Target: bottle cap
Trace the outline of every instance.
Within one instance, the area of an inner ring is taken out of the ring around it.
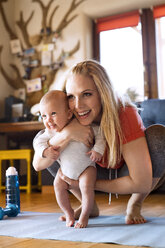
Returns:
[[[13,167],[9,167],[6,171],[6,176],[17,175],[18,175],[18,173],[15,167],[11,166]]]

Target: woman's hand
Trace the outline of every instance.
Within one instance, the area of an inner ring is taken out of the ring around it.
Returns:
[[[60,154],[60,147],[50,146],[44,150],[43,153],[43,157],[46,158],[54,160],[57,160]]]
[[[60,146],[60,150],[64,150],[64,149],[68,144],[71,140],[73,140],[84,143],[86,146],[91,147],[93,144],[93,136],[94,138],[93,129],[89,126],[84,126],[79,123],[76,119],[73,119],[62,131],[57,133],[54,137],[49,140],[49,144],[55,146]]]
[[[84,126],[80,124],[77,120],[78,119],[73,119],[64,129],[64,130],[70,138],[72,140],[73,140],[84,143],[86,146],[90,147],[93,145],[94,139],[93,141],[94,137],[93,129],[89,126]]]
[[[58,172],[58,176],[69,185],[69,189],[72,189],[79,188],[79,181],[78,180],[74,180],[69,178],[62,173],[61,168],[59,168]]]

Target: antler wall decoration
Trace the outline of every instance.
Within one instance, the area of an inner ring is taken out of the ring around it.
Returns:
[[[18,58],[25,63],[24,58],[24,51],[31,49],[38,46],[54,42],[56,42],[56,39],[60,38],[60,35],[65,28],[77,17],[77,14],[73,15],[72,14],[76,8],[86,0],[72,0],[69,8],[64,15],[58,26],[54,31],[53,28],[53,18],[60,7],[59,4],[53,8],[51,7],[54,0],[50,0],[46,6],[41,0],[32,0],[32,3],[38,3],[38,4],[42,11],[42,15],[41,32],[38,34],[30,36],[28,32],[28,27],[31,21],[34,16],[34,11],[31,12],[27,20],[25,20],[22,10],[20,13],[19,20],[16,21],[16,24],[20,30],[20,40],[17,34],[13,32],[8,23],[7,18],[5,14],[5,8],[4,3],[9,1],[7,0],[0,0],[0,12],[5,28],[9,35],[10,40],[19,39],[23,52],[22,54],[17,54]],[[80,46],[80,41],[78,40],[76,45],[69,51],[62,50],[58,58],[50,66],[46,66],[42,65],[41,56],[41,52],[36,49],[32,50],[35,52],[30,56],[30,61],[28,65],[22,63],[25,70],[25,75],[22,77],[19,69],[16,64],[10,64],[16,75],[14,78],[8,75],[3,66],[2,59],[3,45],[0,46],[0,70],[2,74],[10,86],[16,89],[22,88],[26,88],[25,79],[35,79],[39,75],[42,79],[42,89],[38,91],[34,92],[26,93],[26,102],[28,106],[32,106],[37,103],[38,103],[42,96],[47,91],[54,80],[57,72],[64,64],[64,60],[71,56],[76,52],[77,52]],[[47,16],[51,8],[51,15]]]

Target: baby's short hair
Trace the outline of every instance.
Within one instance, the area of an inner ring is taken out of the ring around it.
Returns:
[[[67,96],[65,92],[58,90],[52,90],[48,92],[42,97],[40,101],[40,105],[45,104],[49,101],[56,99],[60,102],[61,100],[66,103],[67,107],[69,107],[68,104]]]

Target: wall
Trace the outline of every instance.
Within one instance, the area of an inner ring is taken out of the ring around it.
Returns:
[[[62,38],[62,42],[59,41],[59,49],[63,47],[67,51],[68,51],[74,47],[79,39],[80,43],[80,49],[72,56],[66,60],[65,64],[66,66],[60,70],[58,72],[54,82],[51,87],[51,89],[60,89],[61,87],[61,82],[65,77],[65,72],[66,74],[68,68],[70,68],[73,64],[78,62],[82,60],[92,58],[92,22],[90,18],[82,13],[80,13],[78,17],[68,26],[66,30],[64,30]]]

